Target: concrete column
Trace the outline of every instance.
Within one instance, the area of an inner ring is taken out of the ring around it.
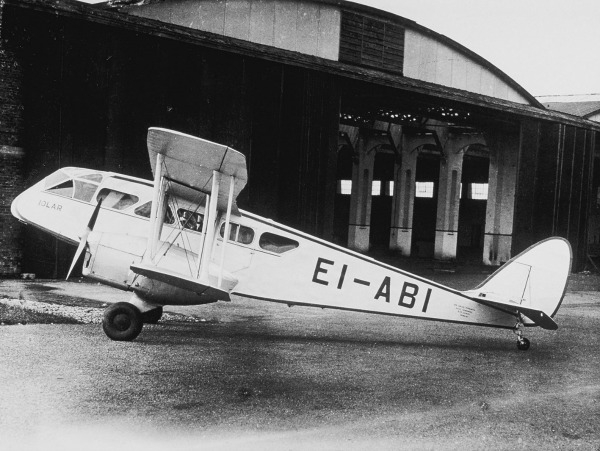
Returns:
[[[444,149],[446,160],[441,162],[438,192],[438,198],[434,258],[444,260],[455,259],[457,252],[460,197],[460,187],[462,176],[462,167],[464,152],[470,144],[486,144],[482,135],[448,135]]]
[[[463,149],[457,148],[451,139],[444,149],[446,154],[446,161],[440,162],[440,175],[439,179],[437,211],[434,253],[434,258],[443,260],[456,259],[458,232],[459,209],[460,199],[460,186],[462,175],[462,164],[464,153]]]
[[[416,187],[416,173],[418,154],[419,149],[422,145],[435,143],[433,136],[419,137],[413,137],[403,136],[401,147],[401,163],[397,162],[395,166],[394,189],[392,212],[392,220],[390,234],[390,249],[397,251],[404,256],[410,256],[412,244],[412,231],[415,191]]]
[[[501,265],[511,258],[512,239],[517,173],[519,138],[517,134],[510,134],[491,133],[485,135],[490,151],[489,180],[483,255],[483,262],[487,265]]]
[[[353,167],[352,186],[349,224],[348,245],[349,248],[364,252],[369,251],[369,244],[372,184],[375,152],[369,152],[369,139],[367,135],[363,133],[359,133],[355,149],[356,155]]]

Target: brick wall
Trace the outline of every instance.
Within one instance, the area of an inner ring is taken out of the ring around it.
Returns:
[[[22,189],[21,177],[24,154],[23,150],[15,147],[7,146],[0,146],[0,277],[12,276],[20,274],[21,270],[22,250],[22,244],[20,238],[20,225],[16,219],[11,215],[10,208],[11,202]]]
[[[11,202],[23,188],[23,174],[24,150],[20,147],[23,128],[24,108],[21,94],[22,78],[22,68],[18,61],[17,54],[9,45],[5,39],[0,39],[0,46],[0,277],[16,276],[21,272],[22,246],[20,235],[21,226],[11,214],[10,209]],[[3,12],[0,4],[0,32],[2,28]]]

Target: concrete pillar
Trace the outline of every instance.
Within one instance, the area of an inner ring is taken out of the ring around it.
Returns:
[[[517,173],[519,142],[518,134],[487,133],[486,138],[490,151],[489,180],[483,255],[483,262],[487,265],[501,265],[511,258],[514,213]]]
[[[459,211],[460,203],[460,188],[462,176],[462,166],[464,153],[468,146],[474,144],[486,144],[482,135],[449,135],[443,150],[447,160],[441,162],[440,166],[435,243],[434,248],[434,258],[442,260],[456,259],[457,252]]]
[[[457,149],[450,143],[445,147],[446,159],[440,163],[440,175],[439,180],[436,225],[434,252],[434,258],[444,260],[452,259],[456,258],[458,234],[458,227],[460,196],[460,186],[462,174],[462,164],[464,153],[463,149]]]
[[[358,136],[355,149],[356,156],[353,166],[352,186],[349,225],[348,242],[348,247],[363,252],[369,251],[369,244],[372,184],[375,152],[369,152],[369,138],[365,133],[361,132]]]
[[[425,144],[435,144],[433,136],[415,137],[403,136],[401,147],[401,162],[396,162],[395,169],[393,202],[392,207],[392,220],[390,234],[390,249],[398,252],[404,256],[410,256],[412,244],[412,231],[415,191],[416,187],[416,171],[419,148]]]

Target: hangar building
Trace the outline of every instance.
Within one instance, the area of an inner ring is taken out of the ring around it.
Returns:
[[[497,266],[541,238],[558,235],[568,238],[573,249],[575,270],[586,263],[589,213],[600,178],[593,164],[600,151],[600,124],[546,108],[516,82],[480,56],[448,38],[405,18],[343,0],[168,0],[116,1],[94,6],[68,0],[0,0],[0,157],[3,163],[0,169],[0,274],[8,276],[31,271],[41,277],[64,276],[73,251],[44,234],[22,228],[10,215],[10,203],[20,190],[62,166],[83,166],[151,178],[145,141],[148,126],[170,128],[228,145],[247,155],[250,181],[238,201],[241,207],[362,252],[392,251],[402,255],[451,260],[464,258]]]

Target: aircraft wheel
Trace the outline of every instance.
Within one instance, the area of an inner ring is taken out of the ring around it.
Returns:
[[[144,324],[145,323],[151,324],[155,324],[161,319],[163,312],[163,307],[158,307],[156,308],[143,313],[142,316]]]
[[[518,340],[517,341],[517,348],[520,350],[524,351],[528,350],[530,346],[530,341],[526,338],[522,337]]]
[[[138,336],[142,329],[143,323],[142,315],[138,308],[131,304],[126,302],[118,302],[108,307],[105,311],[102,325],[104,331],[109,338],[116,341],[129,341],[133,340]]]

